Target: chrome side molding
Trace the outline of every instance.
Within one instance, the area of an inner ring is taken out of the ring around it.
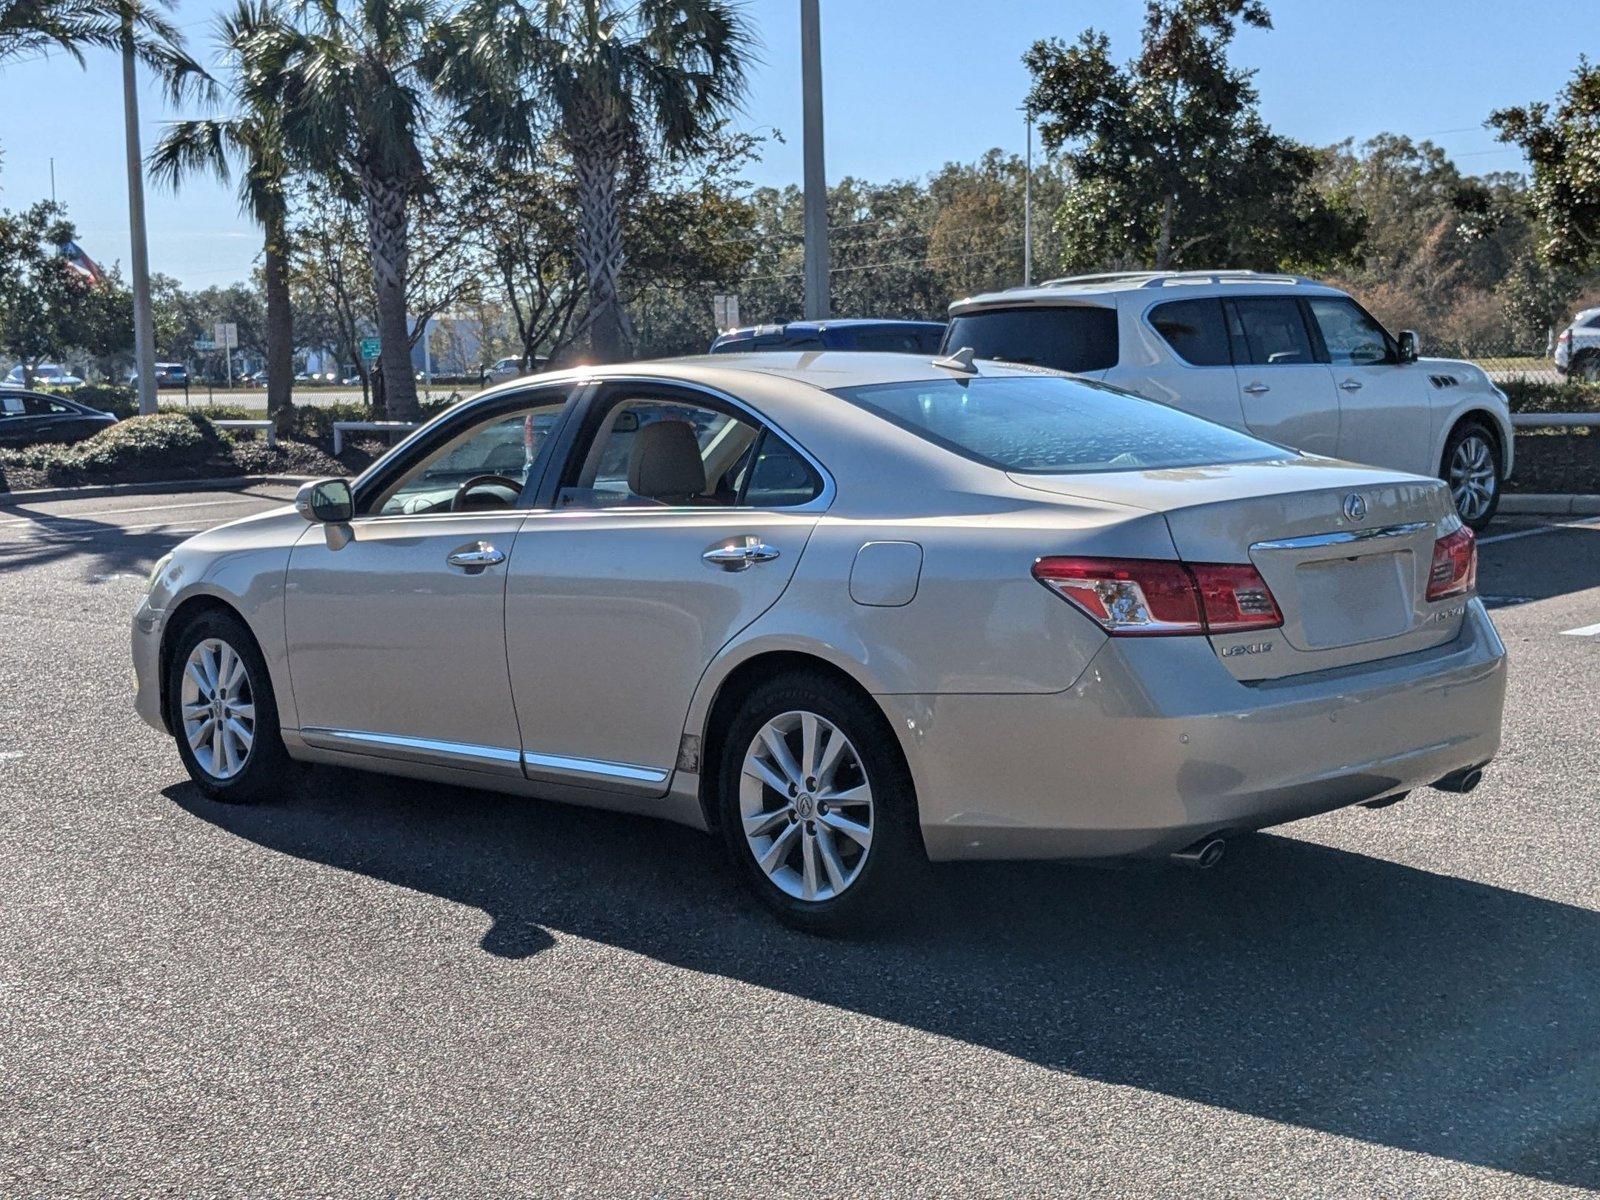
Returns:
[[[524,752],[521,757],[524,765],[530,769],[530,778],[534,772],[554,779],[577,782],[584,779],[611,783],[622,782],[637,784],[664,785],[669,771],[631,764],[539,753]]]

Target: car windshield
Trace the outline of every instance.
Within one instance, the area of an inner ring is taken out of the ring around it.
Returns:
[[[837,390],[843,399],[951,451],[1005,471],[1040,474],[1155,470],[1294,457],[1294,452],[1105,385],[1057,376],[993,376],[873,385]]]

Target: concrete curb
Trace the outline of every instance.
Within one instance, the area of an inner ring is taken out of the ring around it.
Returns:
[[[320,476],[276,475],[250,475],[245,476],[82,486],[0,492],[0,508],[60,500],[123,495],[162,494],[215,490],[231,490],[243,487],[273,484],[297,485]]]
[[[1600,515],[1600,495],[1568,494],[1507,493],[1502,495],[1498,512],[1504,515]]]

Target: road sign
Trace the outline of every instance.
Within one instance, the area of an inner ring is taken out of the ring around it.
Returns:
[[[713,294],[713,305],[714,325],[718,331],[732,330],[740,325],[740,313],[739,296],[735,294]]]
[[[374,362],[379,358],[381,349],[380,339],[376,337],[362,338],[360,345],[360,354],[362,359],[367,362]]]
[[[215,340],[207,338],[197,338],[193,343],[193,348],[197,351],[206,352],[215,351],[218,347]]]
[[[238,330],[236,322],[219,322],[214,323],[213,339],[217,348],[230,349],[238,348]]]

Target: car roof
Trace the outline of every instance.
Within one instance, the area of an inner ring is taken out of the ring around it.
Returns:
[[[1107,308],[1115,305],[1114,297],[1133,292],[1167,293],[1169,298],[1196,296],[1278,294],[1344,296],[1339,289],[1301,276],[1225,269],[1202,271],[1146,271],[1118,272],[1066,277],[1027,287],[1019,287],[966,297],[950,303],[951,316],[986,308],[1013,306],[1094,305],[1097,297],[1108,298]]]

